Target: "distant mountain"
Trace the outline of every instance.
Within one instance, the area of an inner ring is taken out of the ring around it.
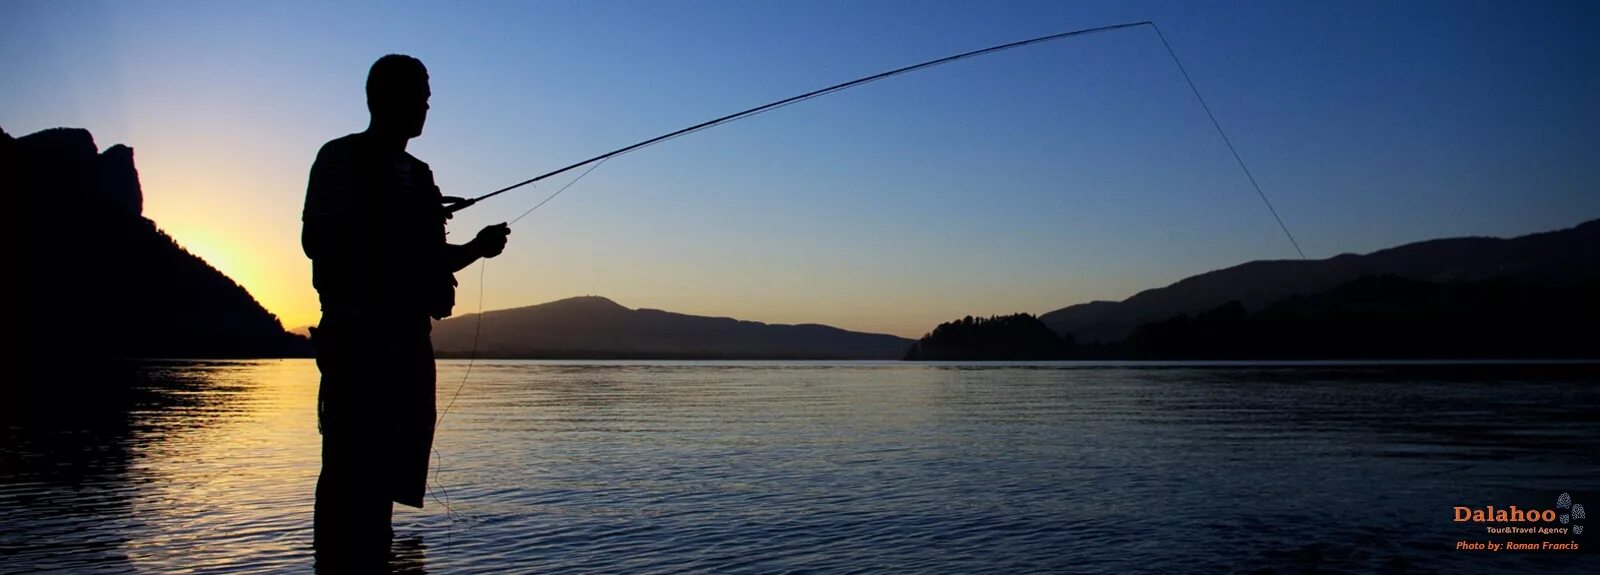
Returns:
[[[1290,296],[1322,293],[1365,276],[1387,276],[1425,282],[1471,282],[1499,278],[1512,278],[1539,285],[1568,286],[1600,276],[1600,220],[1593,220],[1572,228],[1506,239],[1475,237],[1423,241],[1362,255],[1346,254],[1322,260],[1289,260],[1255,261],[1186,278],[1168,286],[1144,291],[1120,302],[1097,301],[1063,308],[1039,316],[1041,320],[1059,334],[1074,336],[1079,343],[1118,342],[1129,336],[1141,324],[1166,320],[1180,314],[1194,315],[1237,300],[1245,311],[1253,311]]]
[[[3,170],[14,218],[11,265],[15,325],[7,351],[35,355],[99,358],[160,357],[275,357],[310,354],[306,339],[285,332],[281,323],[238,284],[180,246],[142,214],[142,193],[131,148],[119,144],[100,152],[90,133],[82,129],[54,128],[16,139],[0,130],[0,166]]]
[[[1240,359],[1451,358],[1600,358],[1600,332],[1593,327],[1600,323],[1600,277],[1574,284],[1552,285],[1505,277],[1471,282],[1427,282],[1391,276],[1366,276],[1317,295],[1288,297],[1251,314],[1237,300],[1191,317],[1187,314],[1141,325],[1124,343],[1079,353],[1133,359]]]
[[[681,314],[652,309],[629,309],[604,297],[584,296],[524,307],[483,313],[477,348],[478,357],[524,358],[745,359],[899,359],[912,341],[892,335],[860,333],[817,324],[785,325]],[[436,322],[432,335],[438,355],[460,357],[471,353],[479,318],[473,313]]]

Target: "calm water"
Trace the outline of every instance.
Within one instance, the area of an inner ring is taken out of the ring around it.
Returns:
[[[435,481],[427,509],[396,511],[396,571],[417,573],[598,573],[1469,572],[1526,573],[1596,572],[1596,533],[1549,538],[1579,541],[1584,554],[1455,551],[1456,540],[1497,540],[1451,519],[1453,505],[1552,507],[1559,492],[1600,511],[1600,366],[931,366],[902,364],[479,362],[439,431]],[[313,409],[318,373],[310,361],[152,363],[114,368],[61,366],[56,377],[19,383],[39,391],[7,403],[0,465],[0,572],[203,573],[310,572],[311,495],[320,456]],[[441,362],[441,407],[462,379],[464,363]]]

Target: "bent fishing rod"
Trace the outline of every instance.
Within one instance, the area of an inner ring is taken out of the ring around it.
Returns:
[[[470,199],[450,198],[452,203],[445,207],[447,213],[453,213],[500,194],[591,164],[590,168],[517,218],[525,216],[555,197],[609,159],[669,140],[723,124],[747,118],[807,100],[884,79],[973,57],[1079,36],[1144,26],[1151,27],[1173,60],[1221,138],[1231,152],[1247,178],[1301,258],[1306,259],[1304,252],[1248,168],[1223,129],[1165,36],[1153,21],[1140,21],[1075,30],[1007,43],[935,59],[855,79],[758,106],[703,122],[589,158]]]
[[[994,46],[936,59],[844,82],[723,116],[652,138],[590,158],[455,204],[447,209],[452,213],[499,194],[555,176],[589,164],[602,161],[675,138],[730,122],[760,114],[803,101],[891,77],[972,57],[1070,37],[1146,25],[1154,26],[1153,22],[1143,21],[1077,30]]]
[[[496,195],[564,173],[591,163],[598,162],[678,137],[810,99],[875,81],[967,58],[1064,38],[1144,25],[1154,25],[1150,20],[1071,31],[999,45],[932,60],[844,82],[726,115],[620,148],[458,203],[448,210],[454,212]]]

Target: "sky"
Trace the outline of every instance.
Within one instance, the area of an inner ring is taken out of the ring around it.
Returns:
[[[134,147],[149,219],[242,285],[290,327],[316,323],[320,313],[298,237],[307,173],[322,142],[366,128],[363,80],[372,61],[388,52],[416,55],[430,70],[433,96],[426,131],[408,150],[431,165],[446,195],[474,196],[615,148],[727,113],[856,77],[962,51],[1068,30],[1140,20],[1156,21],[1307,256],[1317,259],[1450,235],[1511,236],[1566,227],[1600,216],[1600,73],[1600,2],[866,2],[75,2],[0,2],[0,126],[15,137],[56,126],[86,127],[102,149],[120,142]],[[624,305],[777,323],[814,323],[914,337],[958,316],[1047,311],[1095,299],[1119,299],[1202,272],[1252,260],[1297,257],[1149,27],[1086,36],[948,65],[796,105],[614,159],[515,226],[505,255],[459,273],[458,314],[599,294]],[[484,202],[456,216],[451,237],[460,244],[485,225],[512,219],[566,182],[558,179]]]

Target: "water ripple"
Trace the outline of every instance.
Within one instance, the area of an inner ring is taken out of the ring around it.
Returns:
[[[396,512],[396,573],[764,573],[1307,572],[1588,572],[1579,561],[1561,557],[1486,558],[1451,551],[1463,531],[1449,520],[1450,505],[1522,500],[1563,491],[1597,494],[1600,380],[1594,367],[1322,367],[936,366],[894,363],[480,362],[440,430],[428,508]],[[164,362],[89,371],[99,389],[32,393],[6,421],[0,471],[0,573],[276,573],[309,571],[311,495],[320,459],[314,414],[317,372],[310,361]],[[447,402],[464,364],[441,361],[441,393]]]

